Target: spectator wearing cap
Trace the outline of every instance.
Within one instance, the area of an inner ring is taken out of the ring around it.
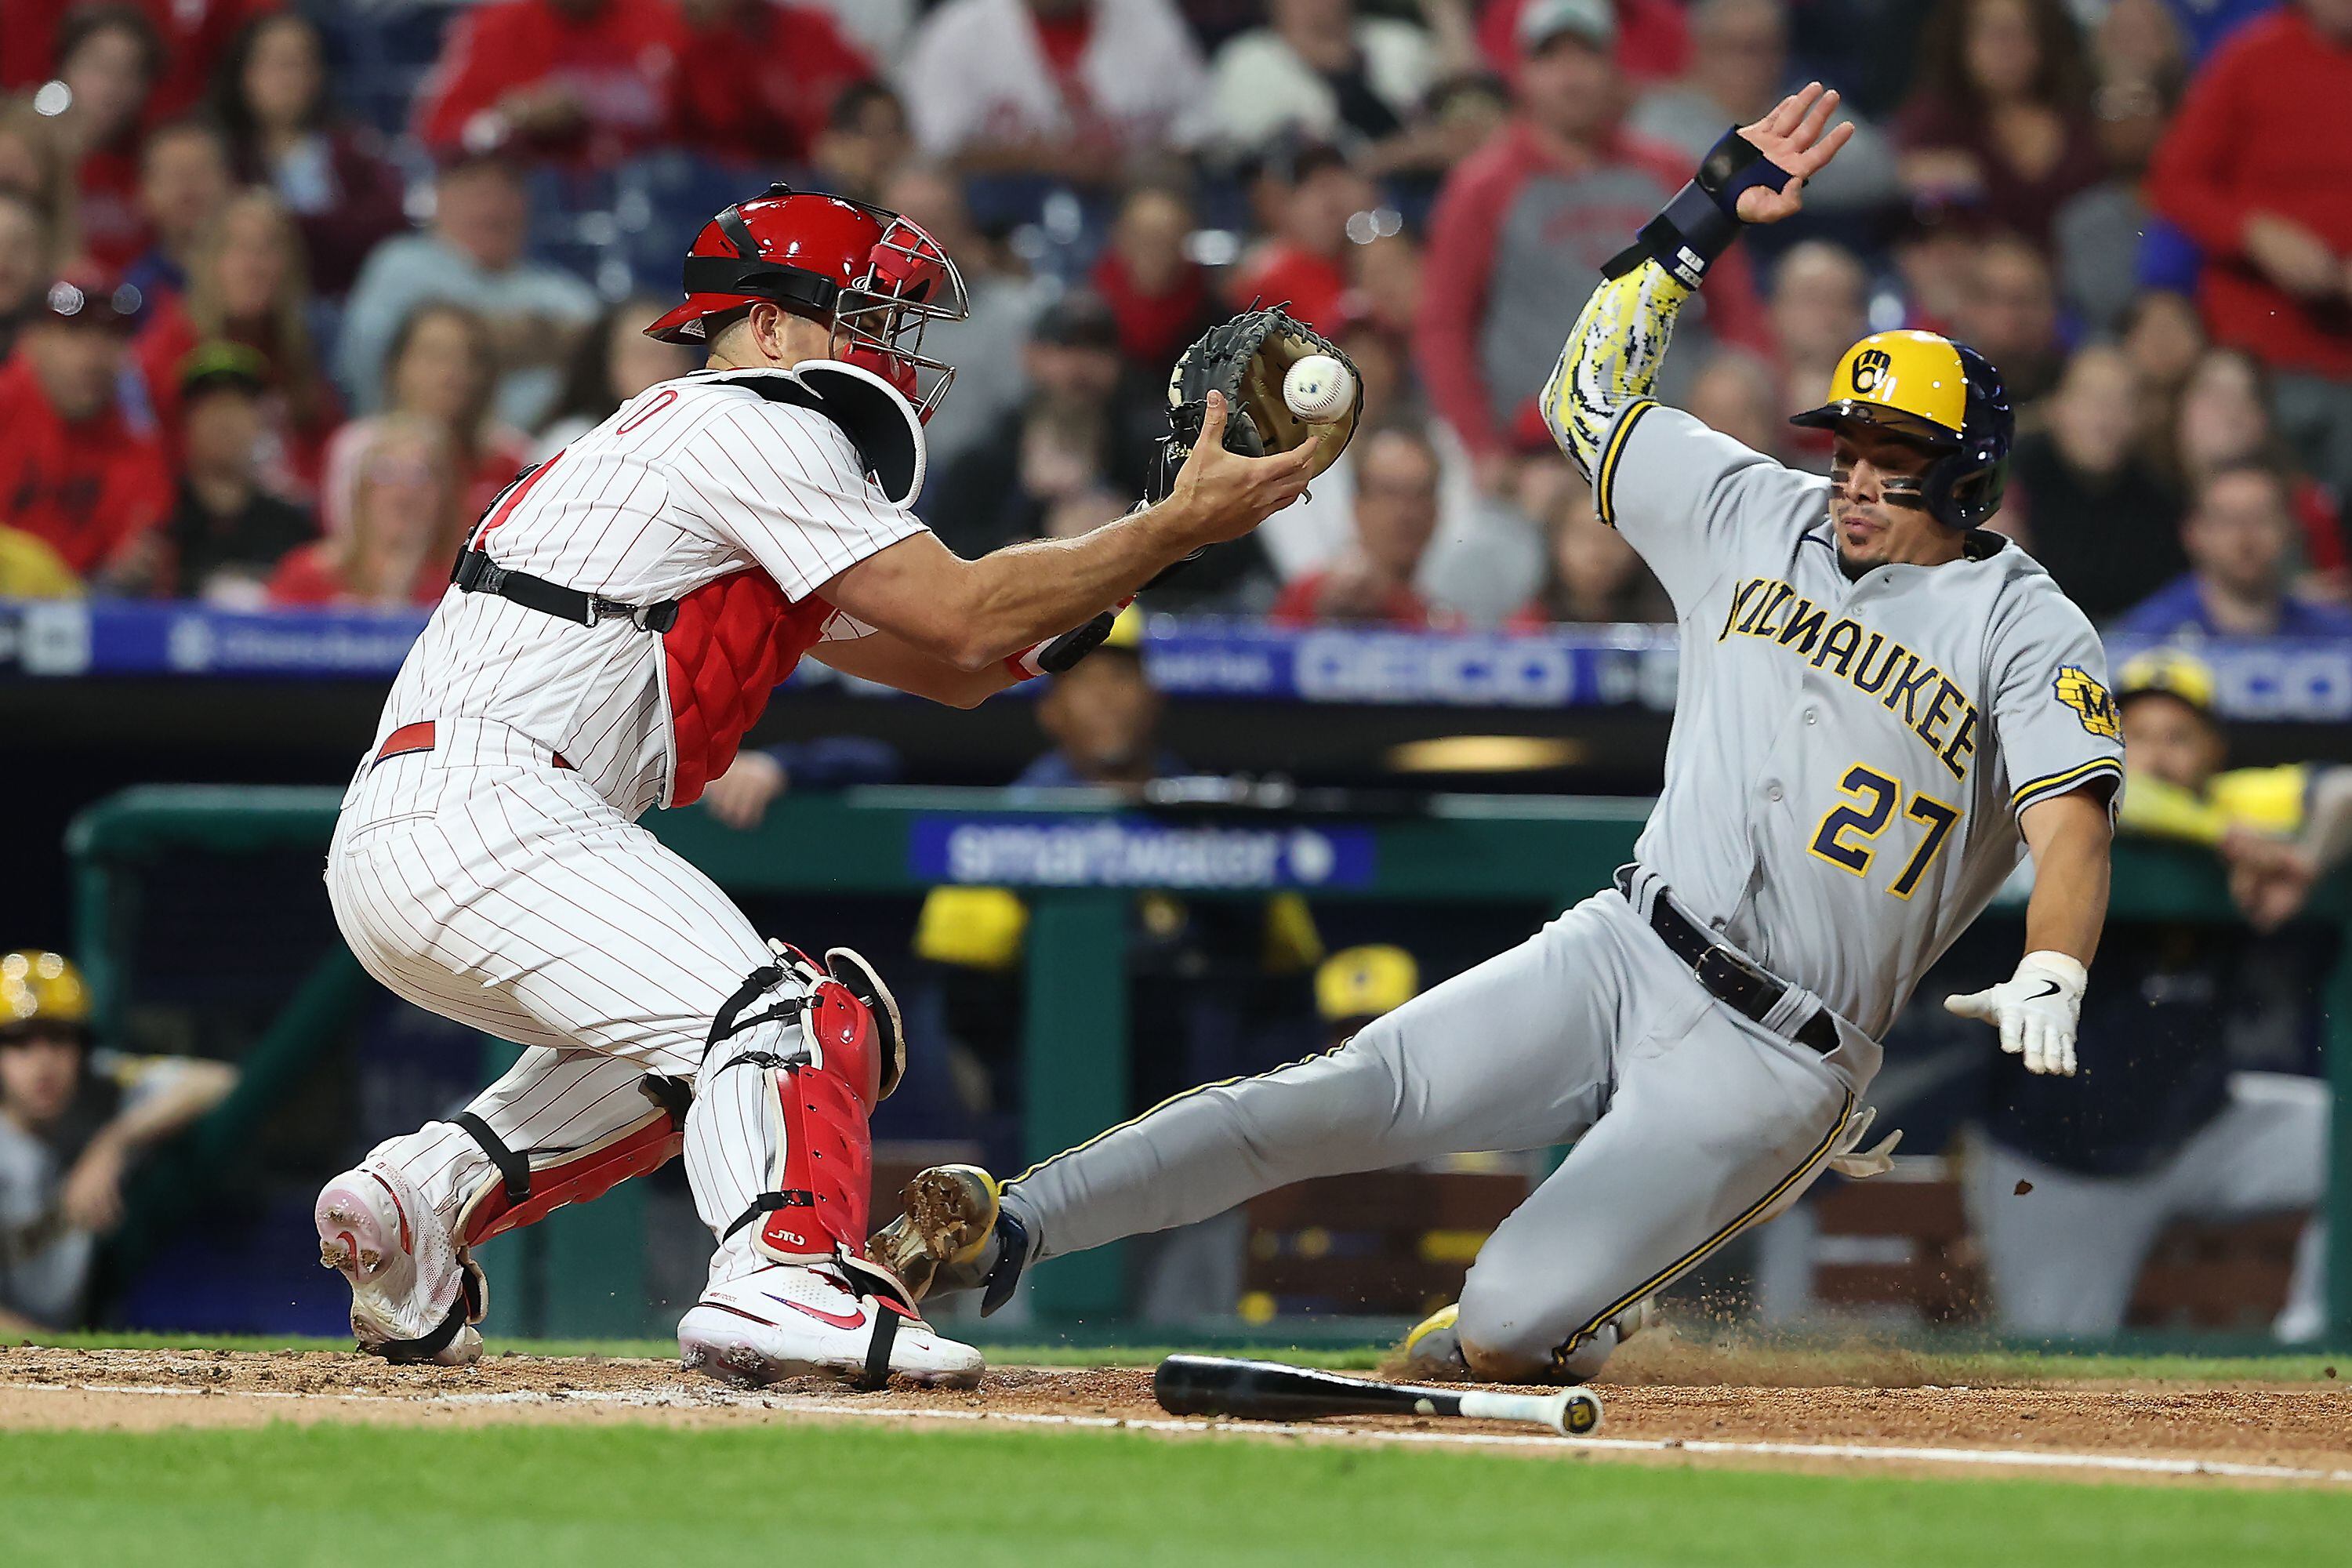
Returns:
[[[296,12],[263,16],[241,32],[224,58],[214,86],[209,113],[227,137],[233,167],[239,181],[269,186],[294,214],[306,247],[310,283],[321,296],[339,300],[348,291],[364,259],[379,242],[406,229],[404,178],[384,155],[377,133],[334,112],[323,39],[315,23]]]
[[[1432,607],[1415,588],[1415,579],[1438,525],[1440,467],[1435,450],[1424,436],[1404,425],[1363,433],[1364,451],[1357,460],[1354,489],[1354,547],[1329,566],[1293,578],[1274,604],[1268,617],[1280,626],[1354,625],[1424,629],[1436,622]]]
[[[142,304],[135,291],[94,269],[82,269],[53,283],[44,297],[44,306],[21,331],[16,353],[0,373],[0,523],[41,538],[76,574],[110,587],[117,573],[136,574],[150,534],[172,508],[171,476],[157,439],[124,416],[118,396],[131,323]]]
[[[284,555],[316,538],[314,522],[304,510],[265,488],[261,476],[270,396],[267,363],[257,353],[237,343],[216,342],[199,347],[182,364],[179,384],[184,450],[176,509],[163,528],[163,549],[151,587],[158,596],[198,599],[246,608],[261,603],[264,585]]]
[[[40,309],[47,286],[55,276],[55,247],[47,214],[34,201],[14,190],[0,189],[0,362],[5,362],[24,324]]]
[[[1374,210],[1380,205],[1379,191],[1334,145],[1286,136],[1267,150],[1259,163],[1252,195],[1266,239],[1244,257],[1226,286],[1229,303],[1243,309],[1251,301],[1285,302],[1292,314],[1328,336],[1341,331],[1349,308],[1356,238],[1371,238]]]
[[[2147,192],[2155,210],[2184,229],[2208,254],[2199,284],[2200,301],[2215,341],[2250,350],[2273,367],[2281,427],[2308,467],[2343,496],[2352,496],[2352,0],[2294,0],[2233,33],[2198,73],[2150,169]]]
[[[2179,542],[2179,495],[2142,458],[2147,402],[2137,371],[2120,349],[2095,344],[2076,353],[2050,400],[2045,426],[2022,435],[2015,446],[2004,517],[2063,590],[2095,623],[2109,622],[2171,581],[2189,565]]]
[[[2273,416],[2270,370],[2242,348],[2210,347],[2194,358],[2179,388],[2169,449],[2179,484],[2192,490],[2221,467],[2245,461],[2262,462],[2287,477],[2305,563],[2329,597],[2342,598],[2347,584],[2347,544],[2336,500],[2297,465]]]
[[[1797,83],[1790,65],[1790,9],[1787,0],[1699,0],[1689,8],[1690,68],[1676,79],[1652,84],[1627,116],[1629,131],[1680,151],[1695,167],[1731,124],[1750,124],[1761,119]],[[1807,181],[1804,195],[1807,210],[1824,211],[1875,206],[1889,201],[1900,190],[1895,151],[1884,132],[1842,101],[1840,119],[1851,119],[1857,130],[1832,163]]]
[[[351,467],[347,517],[341,531],[292,551],[281,560],[266,586],[267,598],[272,605],[385,609],[436,604],[447,587],[450,566],[471,522],[454,505],[459,478],[446,429],[426,418],[394,413],[363,422],[364,440]]]
[[[310,325],[310,307],[302,240],[291,215],[271,191],[254,186],[233,196],[205,227],[191,257],[186,293],[151,310],[135,349],[168,457],[176,462],[183,426],[179,400],[182,365],[200,344],[225,341],[243,344],[261,356],[268,386],[269,483],[288,494],[309,497],[320,483],[327,442],[341,417],[339,401],[321,371]]]
[[[1617,32],[1607,0],[1533,0],[1519,15],[1516,115],[1507,127],[1449,175],[1432,216],[1416,350],[1432,402],[1480,464],[1486,489],[1505,493],[1515,458],[1552,449],[1536,400],[1559,353],[1553,324],[1591,291],[1592,277],[1634,227],[1690,178],[1693,167],[1678,153],[1626,135],[1618,125],[1621,89],[1609,54]],[[1711,272],[1702,318],[1685,317],[1683,331],[1768,348],[1769,337],[1742,254],[1735,249]]]
[[[89,258],[115,273],[129,265],[146,246],[148,237],[139,202],[141,128],[163,60],[161,42],[152,23],[138,6],[126,4],[96,4],[75,8],[57,30],[55,74],[58,85],[42,90],[58,96],[53,114],[56,132],[74,163],[79,245]]]
[[[185,289],[193,254],[205,230],[232,194],[233,186],[226,143],[217,131],[200,121],[182,120],[163,122],[149,133],[142,150],[139,200],[151,244],[126,270],[123,279],[155,304]]]
[[[1692,48],[1687,18],[1680,0],[1605,0],[1612,9],[1614,27],[1611,63],[1622,77],[1638,84],[1681,78],[1688,70]],[[1523,58],[1523,33],[1526,13],[1541,5],[1544,0],[1493,0],[1480,10],[1476,26],[1477,42],[1490,67],[1507,79],[1515,77]]]
[[[37,1325],[54,1329],[81,1326],[99,1239],[118,1226],[124,1215],[124,1184],[143,1154],[226,1098],[238,1076],[226,1063],[187,1058],[131,1058],[100,1047],[91,1026],[89,995],[76,967],[57,952],[20,950],[0,956],[0,1326],[16,1334]]]
[[[460,15],[445,37],[442,54],[413,105],[412,127],[418,139],[441,157],[502,149],[526,160],[607,167],[662,140],[670,127],[672,79],[681,37],[677,16],[663,0],[492,0]]]
[[[1083,184],[1111,183],[1136,156],[1198,144],[1210,127],[1208,79],[1200,53],[1171,0],[946,0],[921,22],[902,63],[899,79],[921,152],[971,174],[1028,175]]]
[[[1916,194],[1968,195],[1978,201],[1996,226],[2022,235],[2037,247],[2048,247],[2053,219],[2072,197],[2100,182],[2105,169],[2089,112],[2090,88],[2080,34],[2062,0],[1940,0],[1920,36],[1918,81],[1895,122],[1905,183]]]
[[[1425,97],[1437,75],[1437,52],[1429,33],[1407,21],[1361,16],[1354,0],[1269,0],[1266,24],[1223,43],[1212,62],[1214,116],[1220,141],[1243,153],[1255,152],[1285,131],[1342,145],[1366,172],[1381,174],[1425,163],[1428,148],[1413,132]]]
[[[1023,353],[1027,394],[941,475],[926,505],[934,530],[952,551],[971,558],[1017,540],[1042,537],[1048,512],[1063,499],[1107,489],[1128,497],[1140,494],[1148,476],[1152,426],[1164,432],[1165,421],[1135,394],[1120,356],[1118,324],[1106,302],[1087,289],[1065,293],[1040,314]]]
[[[341,328],[337,374],[352,407],[365,414],[383,405],[386,354],[404,321],[425,301],[454,302],[478,312],[490,327],[498,372],[496,405],[507,423],[525,429],[540,422],[556,393],[560,368],[599,307],[594,291],[570,273],[526,258],[530,202],[521,174],[512,163],[499,156],[468,156],[445,165],[435,181],[436,205],[429,231],[389,239],[370,257],[352,289]]]
[[[2352,610],[2300,599],[2290,591],[2296,562],[2290,486],[2276,470],[2258,461],[2239,461],[2211,470],[2198,488],[2181,534],[2191,569],[2118,619],[2115,629],[2154,636],[2252,637],[2284,636],[2352,637]]]
[[[1985,1255],[1998,1324],[2007,1332],[2100,1335],[2118,1331],[2146,1255],[2174,1217],[2227,1221],[2317,1210],[2326,1193],[2331,1096],[2326,1085],[2303,1074],[2241,1071],[2231,1060],[2230,1022],[2251,1000],[2242,973],[2243,934],[2220,925],[2116,921],[2103,946],[2103,982],[2085,1001],[2078,1034],[2079,1078],[2061,1088],[2027,1072],[2011,1056],[1992,1058],[1983,1144],[1967,1161],[1965,1197]],[[2227,737],[2214,708],[2215,680],[2210,667],[2175,649],[2158,649],[2126,661],[2117,672],[2115,695],[2126,753],[2118,830],[2209,847],[2230,868],[2231,889],[2260,931],[2297,910],[2317,867],[2339,862],[2352,837],[2352,771],[2310,765],[2224,770]],[[2316,1338],[2326,1327],[2325,1226],[2315,1216],[2305,1226],[2274,1336],[2291,1342]]]
[[[876,75],[873,63],[845,35],[831,13],[809,5],[766,0],[675,0],[682,26],[677,62],[672,76],[671,139],[706,156],[744,163],[801,164],[828,123],[835,101],[845,89]]]
[[[282,9],[287,0],[136,0],[131,7],[142,15],[156,41],[160,65],[149,112],[160,120],[184,114],[199,105],[216,66],[240,28],[255,17]],[[60,34],[73,11],[88,9],[89,0],[7,0],[0,9],[0,90],[33,89],[48,80]]]

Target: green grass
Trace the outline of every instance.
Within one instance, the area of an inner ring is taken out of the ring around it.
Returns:
[[[1511,1457],[1089,1433],[929,1431],[782,1424],[700,1429],[530,1426],[426,1429],[323,1426],[124,1433],[0,1433],[0,1552],[15,1568],[144,1560],[164,1548],[172,1563],[404,1567],[455,1551],[470,1562],[587,1565],[879,1561],[1050,1568],[1059,1564],[1544,1564],[1817,1568],[1825,1562],[1887,1562],[1919,1568],[2211,1562],[2304,1564],[2332,1560],[2352,1531],[2352,1494],[1785,1475],[1565,1463]]]
[[[1940,1351],[1920,1346],[1917,1356],[1937,1381],[1958,1384],[2094,1380],[2196,1383],[2305,1383],[2328,1381],[2336,1371],[2352,1376],[2352,1360],[2340,1366],[2336,1356],[2305,1352],[2269,1355],[2207,1356],[2181,1353],[2056,1352],[2003,1350]],[[243,1351],[348,1351],[349,1341],[297,1337],[96,1331],[41,1335],[38,1343],[86,1348],[219,1349]],[[1043,1366],[1150,1365],[1184,1345],[1113,1345],[989,1342],[985,1348],[995,1364]],[[575,1340],[512,1340],[492,1336],[490,1354],[669,1359],[677,1353],[674,1341],[650,1339]],[[1389,1344],[1300,1347],[1269,1343],[1256,1346],[1218,1346],[1214,1353],[1249,1355],[1339,1370],[1370,1371],[1391,1354]],[[1837,1346],[1796,1344],[1767,1349],[1777,1361],[1836,1356]]]

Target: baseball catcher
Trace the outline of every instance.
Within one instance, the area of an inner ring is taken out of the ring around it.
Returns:
[[[1514,1381],[1587,1378],[1645,1318],[1653,1296],[1739,1233],[1789,1208],[1827,1166],[1863,1175],[1884,1168],[1894,1139],[1864,1150],[1882,1035],[1924,973],[2030,850],[2038,872],[2015,978],[1947,1005],[1989,1024],[2033,1072],[2071,1073],[2075,1017],[2104,916],[2120,747],[2097,637],[2038,564],[1982,524],[2000,506],[2011,422],[1998,373],[1971,349],[1924,332],[1877,333],[1844,356],[1823,406],[1801,417],[1835,434],[1831,478],[1791,471],[1650,395],[1679,311],[1746,225],[1782,220],[1852,133],[1830,123],[1838,99],[1815,83],[1718,142],[1694,178],[1611,264],[1577,319],[1541,399],[1556,441],[1591,482],[1599,515],[1633,543],[1674,598],[1684,651],[1664,785],[1632,866],[1525,943],[1402,1005],[1328,1055],[1189,1093],[1003,1184],[971,1167],[937,1167],[911,1184],[909,1213],[875,1238],[873,1252],[919,1293],[979,1288],[993,1309],[1032,1261],[1206,1217],[1276,1185],[1468,1152],[1574,1144],[1564,1163],[1484,1244],[1458,1299],[1407,1339],[1415,1372]]]
[[[949,389],[952,369],[921,352],[926,325],[966,313],[961,278],[929,234],[884,208],[779,185],[715,216],[690,245],[682,302],[646,331],[708,350],[708,368],[650,388],[508,488],[467,540],[447,591],[403,668],[343,801],[325,873],[339,927],[368,971],[406,1000],[524,1047],[520,1061],[461,1113],[385,1142],[324,1186],[315,1208],[321,1261],[349,1280],[359,1345],[394,1361],[466,1362],[478,1355],[488,1280],[473,1252],[486,1240],[684,1155],[698,1209],[717,1242],[707,1288],[678,1330],[686,1364],[754,1382],[803,1373],[960,1382],[977,1377],[979,1352],[930,1331],[903,1285],[865,1258],[872,1109],[899,1080],[905,1046],[891,993],[860,955],[767,943],[714,884],[635,824],[646,810],[690,804],[728,764],[773,687],[803,658],[960,707],[1085,655],[1114,608],[1175,561],[1249,530],[1302,491],[1317,448],[1276,437],[1216,386],[1201,397],[1195,439],[1156,502],[1080,539],[1017,545],[970,563],[950,553],[908,509],[926,472],[925,420]]]

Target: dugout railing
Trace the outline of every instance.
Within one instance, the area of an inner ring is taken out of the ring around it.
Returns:
[[[652,814],[646,822],[663,840],[736,894],[917,894],[946,882],[1018,889],[1032,908],[1024,953],[1027,995],[1053,1003],[1027,1007],[1021,1030],[1024,1151],[1040,1158],[1088,1138],[1129,1113],[1125,902],[1140,891],[1254,899],[1282,888],[1323,899],[1446,903],[1523,900],[1565,908],[1603,884],[1630,854],[1649,802],[1581,797],[1436,795],[1383,813],[1187,808],[1139,811],[1085,792],[1013,799],[997,791],[878,787],[781,799],[760,828],[740,834],[699,811]],[[179,855],[226,856],[325,849],[338,802],[333,789],[150,785],[128,789],[85,810],[69,828],[78,951],[92,985],[102,1030],[115,1023],[132,990],[142,868]],[[134,1196],[136,1217],[155,1227],[262,1124],[320,1052],[332,1047],[381,993],[339,942],[331,945],[247,1052],[239,1089],[151,1173]],[[626,1186],[595,1204],[562,1211],[530,1232],[548,1291],[532,1316],[542,1331],[573,1337],[658,1331],[642,1291],[644,1209]],[[2116,845],[2111,911],[2116,919],[2235,923],[2219,862],[2187,847],[2126,839]],[[2323,995],[2327,1063],[2336,1091],[2328,1213],[2352,1217],[2352,900],[2339,877],[2314,902],[2312,915],[2338,928]],[[1101,1327],[1122,1310],[1123,1273],[1116,1247],[1042,1265],[1032,1288],[1037,1316],[1049,1325]],[[2352,1222],[2330,1226],[2330,1345],[2352,1349]]]

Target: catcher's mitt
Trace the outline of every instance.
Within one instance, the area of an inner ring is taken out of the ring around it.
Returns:
[[[1229,405],[1223,446],[1244,456],[1259,457],[1292,450],[1318,437],[1321,440],[1309,477],[1321,474],[1339,457],[1351,437],[1360,415],[1361,387],[1353,363],[1340,348],[1278,307],[1247,310],[1209,330],[1184,352],[1171,372],[1168,390],[1171,434],[1163,444],[1156,493],[1162,497],[1201,434],[1209,391],[1223,391]],[[1284,397],[1284,379],[1294,363],[1314,354],[1328,354],[1346,365],[1357,384],[1348,410],[1335,421],[1311,425],[1292,413]]]

